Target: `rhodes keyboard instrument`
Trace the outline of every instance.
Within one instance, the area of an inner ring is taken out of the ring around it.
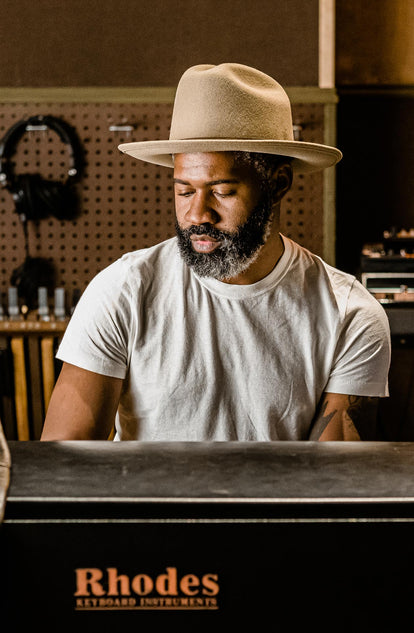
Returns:
[[[275,631],[403,631],[399,623],[411,620],[414,588],[414,445],[410,443],[325,443],[303,442],[245,443],[32,442],[10,442],[11,477],[0,534],[1,558],[1,623],[8,622],[5,631],[23,624],[46,631],[143,631],[155,626],[184,631],[214,630],[217,625],[231,625],[231,630],[262,630],[270,617]]]

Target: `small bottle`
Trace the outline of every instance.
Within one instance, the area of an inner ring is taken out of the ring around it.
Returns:
[[[18,320],[22,320],[22,316],[20,312],[18,301],[18,293],[16,287],[8,287],[8,313],[10,320],[14,321]]]
[[[65,306],[65,292],[64,288],[55,288],[54,295],[54,315],[57,320],[65,320],[66,315]]]
[[[46,287],[38,287],[38,316],[39,320],[44,321],[50,321],[48,302],[48,296]]]

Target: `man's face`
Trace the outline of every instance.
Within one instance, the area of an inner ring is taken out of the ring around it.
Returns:
[[[175,201],[177,222],[176,226],[179,248],[185,262],[201,276],[209,276],[219,279],[231,279],[246,270],[255,259],[266,239],[272,218],[271,207],[265,194],[259,178],[253,167],[236,163],[232,152],[215,152],[211,153],[179,154],[175,156],[174,169]]]

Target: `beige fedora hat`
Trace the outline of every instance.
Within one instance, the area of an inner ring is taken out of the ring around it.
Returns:
[[[173,166],[172,154],[223,151],[245,151],[275,154],[291,157],[293,170],[300,173],[319,170],[335,165],[343,155],[337,148],[314,143],[294,141],[291,106],[288,96],[280,84],[271,77],[256,69],[237,63],[224,63],[219,65],[196,65],[185,71],[177,87],[170,130],[169,140],[146,141],[125,143],[118,146],[120,151],[143,161],[169,167]]]

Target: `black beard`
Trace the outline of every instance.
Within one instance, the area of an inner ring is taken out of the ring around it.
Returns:
[[[193,225],[186,229],[181,229],[176,219],[175,225],[180,253],[186,264],[193,269],[196,274],[201,277],[212,277],[219,280],[230,279],[242,273],[253,263],[267,239],[271,222],[273,217],[271,204],[262,202],[254,208],[246,222],[234,232],[225,232],[217,229],[209,223],[204,223],[200,225]],[[210,253],[198,253],[193,249],[191,235],[205,235],[220,241],[220,246]]]

